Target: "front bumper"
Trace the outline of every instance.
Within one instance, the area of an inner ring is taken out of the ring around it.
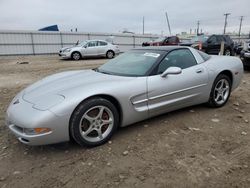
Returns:
[[[60,51],[58,55],[64,59],[70,59],[71,57],[71,52],[66,52]]]
[[[6,117],[6,125],[17,138],[21,142],[28,145],[45,145],[57,143],[67,141],[69,141],[68,117],[64,116],[58,116],[48,110],[42,111],[32,108],[33,104],[25,101],[20,96],[18,97],[19,103],[17,104],[13,104],[14,99],[9,106],[7,110]],[[42,127],[51,128],[51,131],[44,133],[32,135],[25,133],[24,129],[39,128]]]

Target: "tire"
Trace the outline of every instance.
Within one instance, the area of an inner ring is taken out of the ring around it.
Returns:
[[[114,58],[115,54],[112,50],[108,50],[110,51],[107,51],[106,56],[109,60],[110,59]]]
[[[72,59],[76,61],[80,60],[81,58],[81,54],[78,52],[73,52],[71,56]]]
[[[225,49],[224,54],[226,56],[232,56],[232,53],[230,49]]]
[[[78,144],[82,146],[93,147],[101,145],[108,141],[112,136],[116,130],[119,124],[119,114],[115,106],[109,101],[105,99],[99,97],[95,97],[85,101],[79,105],[73,113],[71,117],[70,124],[70,135]]]
[[[214,107],[216,108],[224,106],[227,102],[230,96],[231,92],[232,82],[230,78],[227,75],[221,74],[217,76],[214,82],[210,93],[210,97],[208,103],[208,104],[210,107]]]

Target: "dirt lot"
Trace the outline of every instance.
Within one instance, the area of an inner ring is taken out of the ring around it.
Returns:
[[[4,117],[7,106],[16,93],[28,85],[48,75],[58,72],[75,69],[86,69],[95,67],[105,62],[105,59],[93,60],[83,60],[76,62],[59,60],[56,56],[29,56],[24,57],[0,57],[0,187],[111,187],[240,187],[250,187],[250,80],[250,72],[245,72],[241,86],[232,95],[227,105],[219,109],[212,109],[202,105],[197,106],[169,113],[119,130],[112,139],[112,141],[102,146],[90,149],[80,147],[73,143],[65,143],[54,145],[38,147],[25,146],[17,141],[4,124]],[[16,64],[24,61],[30,64]],[[122,153],[128,151],[127,156]]]

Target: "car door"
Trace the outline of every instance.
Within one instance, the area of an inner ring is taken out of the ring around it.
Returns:
[[[96,56],[98,55],[97,48],[97,41],[89,41],[86,45],[84,49],[83,47],[83,56]]]
[[[201,62],[201,64],[197,64],[197,62],[191,51],[188,49],[179,49],[170,52],[162,61],[156,69],[157,75],[149,76],[147,81],[148,87],[148,103],[149,113],[150,117],[164,113],[170,111],[191,105],[198,104],[203,101],[205,96],[204,92],[207,91],[208,74],[206,69]],[[183,70],[180,74],[172,75],[168,75],[165,77],[161,77],[161,73],[163,73],[168,67],[179,67]]]
[[[105,55],[107,51],[108,43],[104,41],[98,41],[97,51],[98,55]]]
[[[218,54],[220,50],[220,43],[218,39],[215,35],[212,35],[207,41],[207,47],[206,52],[209,54],[219,55]]]

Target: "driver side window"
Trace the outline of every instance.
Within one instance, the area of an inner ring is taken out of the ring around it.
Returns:
[[[175,50],[170,52],[163,60],[159,65],[158,67],[157,74],[161,74],[162,73],[167,69],[170,67],[178,67],[182,69],[184,69],[188,68],[197,64],[197,63],[193,55],[190,51],[189,49],[178,49],[180,50]]]
[[[89,47],[95,47],[97,42],[95,41],[91,41],[86,45]]]

